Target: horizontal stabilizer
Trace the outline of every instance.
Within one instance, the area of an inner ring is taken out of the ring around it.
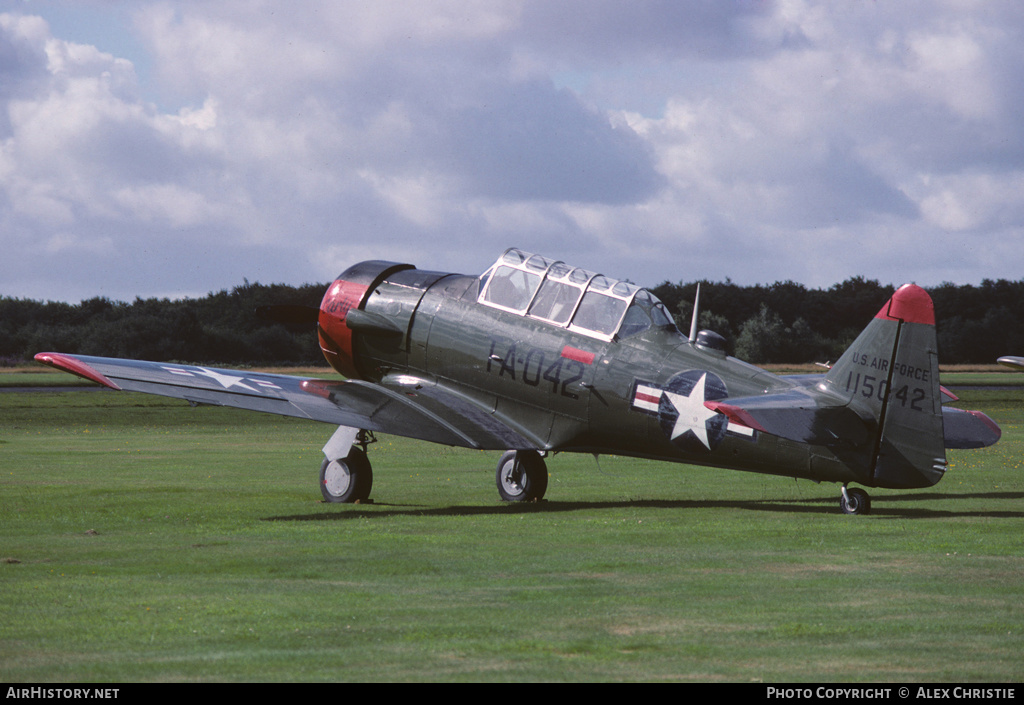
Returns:
[[[945,449],[972,449],[990,446],[997,442],[1001,436],[1001,429],[994,421],[982,412],[965,410],[952,407],[944,407],[942,413],[944,432]]]
[[[732,423],[738,423],[759,431],[797,442],[830,446],[836,444],[841,438],[844,442],[859,444],[869,439],[869,432],[863,420],[847,406],[825,405],[811,395],[800,390],[745,398],[734,398],[704,402],[707,407],[726,415]]]

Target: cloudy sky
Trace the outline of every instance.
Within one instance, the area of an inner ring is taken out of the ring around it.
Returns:
[[[704,278],[750,284],[789,280],[824,289],[857,274],[886,283],[979,283],[986,278],[1024,278],[1024,4],[1015,0],[914,0],[830,3],[807,0],[305,0],[299,3],[268,0],[0,0],[0,295],[70,301],[91,297],[199,296],[248,281],[296,283],[327,282],[351,264],[368,258],[404,261],[429,270],[480,272],[510,245],[647,285]]]

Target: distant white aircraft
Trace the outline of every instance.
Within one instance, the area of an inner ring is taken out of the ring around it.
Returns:
[[[1005,356],[998,358],[997,362],[1005,366],[1020,370],[1024,370],[1024,357],[1014,356]]]

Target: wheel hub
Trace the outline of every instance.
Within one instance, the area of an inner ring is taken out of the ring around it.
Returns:
[[[521,493],[524,489],[521,482],[523,474],[518,462],[512,460],[504,469],[502,475],[502,480],[503,484],[508,491],[513,494]]]
[[[348,490],[352,480],[350,471],[344,463],[337,460],[332,460],[329,464],[325,472],[324,485],[331,494],[337,496],[341,496]]]

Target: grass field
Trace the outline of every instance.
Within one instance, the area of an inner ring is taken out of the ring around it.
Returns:
[[[1020,463],[1024,438],[1024,388],[962,390],[966,407],[984,409],[1004,427],[1003,441],[988,450],[951,453],[951,469],[935,489],[909,492],[873,491],[873,514],[855,517],[838,513],[838,487],[764,476],[610,457],[554,456],[547,502],[511,506],[499,502],[493,480],[497,453],[456,450],[385,436],[370,450],[375,470],[373,505],[326,505],[315,486],[321,447],[333,429],[324,425],[109,391],[0,393],[0,680],[5,682],[160,681],[808,681],[1010,682],[1024,679],[1024,479]]]

